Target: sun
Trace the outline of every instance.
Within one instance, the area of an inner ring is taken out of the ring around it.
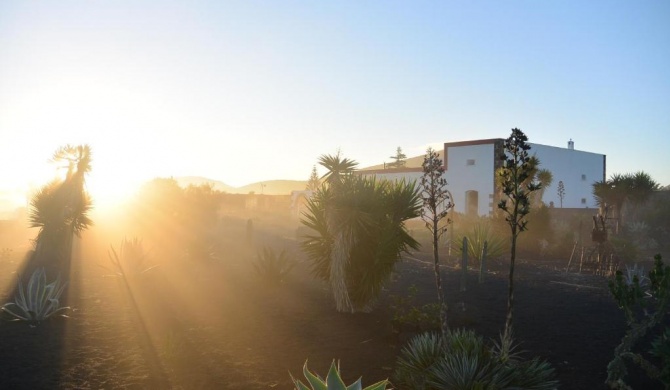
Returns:
[[[130,179],[121,175],[93,175],[87,179],[86,187],[93,200],[94,208],[107,210],[121,205],[130,199],[137,191],[141,184],[136,180]]]

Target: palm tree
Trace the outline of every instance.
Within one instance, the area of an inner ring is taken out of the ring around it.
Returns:
[[[85,175],[91,170],[91,151],[89,145],[72,146],[68,145],[58,149],[54,154],[52,161],[57,162],[66,162],[67,171],[64,179],[56,179],[43,186],[31,199],[30,226],[40,228],[39,232],[35,241],[35,256],[37,261],[46,262],[69,260],[73,236],[80,236],[81,232],[93,223],[88,215],[93,203],[85,189]]]
[[[614,174],[607,180],[594,182],[592,186],[592,191],[597,203],[602,208],[610,206],[613,207],[614,218],[618,221],[616,231],[624,225],[624,209],[627,204],[634,205],[639,205],[643,204],[648,200],[652,193],[660,188],[660,185],[656,182],[645,172],[640,171],[632,174]]]
[[[327,169],[327,173],[323,175],[321,179],[325,179],[326,182],[330,184],[342,181],[343,177],[347,176],[353,173],[354,170],[358,164],[355,160],[351,160],[347,158],[342,158],[339,151],[334,155],[324,155],[320,156],[318,161],[320,165]]]
[[[535,181],[540,184],[540,189],[535,193],[533,206],[539,207],[543,203],[542,199],[546,188],[550,186],[553,182],[553,176],[552,172],[546,169],[540,169],[536,171],[534,178]]]
[[[545,189],[553,183],[553,173],[547,169],[540,169],[541,162],[535,154],[527,158],[529,159],[525,162],[528,175],[521,185],[526,186],[532,183],[539,183],[540,189],[530,194],[530,202],[532,207],[539,207],[542,205],[542,201]],[[498,199],[503,199],[503,170],[503,166],[496,171],[495,180],[495,187],[498,192]]]
[[[380,293],[382,288],[388,280],[402,252],[418,248],[418,242],[411,237],[405,228],[404,221],[419,216],[420,198],[414,184],[384,181],[348,174],[338,175],[330,171],[327,175],[329,185],[319,187],[307,204],[307,212],[301,222],[313,230],[314,234],[307,235],[302,243],[302,248],[312,260],[312,271],[315,276],[329,283],[335,299],[337,310],[342,312],[367,310]],[[355,160],[341,159],[337,156],[337,161],[345,163],[332,166],[355,166]],[[323,155],[319,162],[333,162]]]

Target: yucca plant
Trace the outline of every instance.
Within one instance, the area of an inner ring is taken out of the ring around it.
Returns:
[[[291,378],[297,390],[385,390],[388,383],[388,380],[383,380],[364,388],[362,386],[361,378],[349,386],[345,385],[340,374],[339,362],[333,360],[328,373],[325,379],[322,378],[317,374],[310,372],[307,366],[307,360],[303,367],[303,373],[310,387],[309,387],[299,380],[296,380],[291,374]]]
[[[39,323],[70,308],[68,307],[61,307],[59,301],[67,283],[61,283],[60,276],[52,282],[47,285],[45,268],[39,268],[33,272],[25,289],[22,282],[19,278],[18,294],[15,298],[14,302],[9,302],[2,306],[2,310],[12,316],[14,321],[27,321],[31,323]]]
[[[281,250],[278,255],[272,248],[264,247],[262,252],[257,254],[257,260],[253,264],[254,269],[259,277],[266,282],[273,284],[281,283],[295,266],[295,262],[290,257],[288,253],[284,250]]]
[[[404,221],[418,216],[421,206],[415,183],[394,182],[367,177],[347,175],[332,183],[321,187],[309,200],[301,222],[310,229],[310,234],[305,236],[301,245],[311,262],[313,275],[329,283],[338,311],[347,312],[365,311],[369,310],[390,278],[396,263],[400,260],[402,252],[418,248],[418,242],[409,235]]]

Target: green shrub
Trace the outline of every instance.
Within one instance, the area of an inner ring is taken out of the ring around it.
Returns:
[[[325,379],[323,379],[317,374],[310,372],[307,367],[307,363],[306,361],[303,367],[303,373],[310,387],[306,386],[303,382],[297,380],[291,375],[292,380],[297,390],[381,390],[385,390],[388,383],[388,380],[383,380],[367,387],[362,388],[361,377],[354,383],[348,386],[344,383],[340,375],[339,362],[336,364],[335,360],[333,360],[328,373]]]
[[[282,283],[295,265],[295,263],[283,249],[278,255],[272,248],[265,247],[261,253],[258,253],[256,262],[253,263],[254,269],[258,276],[264,281],[270,284],[277,284]]]
[[[554,379],[554,372],[548,363],[535,359],[528,361],[521,360],[518,354],[513,352],[515,348],[510,341],[491,347],[486,344],[481,336],[476,335],[473,331],[456,330],[448,332],[444,339],[435,334],[426,333],[418,336],[411,340],[408,346],[403,349],[398,360],[395,376],[395,384],[402,388],[425,390],[448,389],[452,390],[493,389],[526,389],[547,390],[556,388],[558,383]]]
[[[391,321],[391,325],[396,332],[400,332],[403,330],[413,330],[430,331],[440,329],[440,306],[438,303],[426,304],[422,306],[415,306],[415,300],[418,289],[414,284],[408,288],[407,293],[402,296],[391,296],[391,304],[390,306],[393,311],[393,317]]]
[[[2,306],[2,310],[12,316],[14,321],[27,321],[31,323],[38,323],[64,311],[69,309],[69,307],[60,307],[59,300],[67,284],[60,281],[60,276],[52,282],[47,285],[46,278],[46,273],[44,268],[39,268],[33,272],[25,289],[22,282],[19,278],[18,294],[15,298],[15,302],[9,302]]]

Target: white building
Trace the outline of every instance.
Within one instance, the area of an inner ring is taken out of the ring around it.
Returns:
[[[447,188],[452,194],[456,212],[483,215],[489,215],[497,206],[495,184],[495,171],[503,164],[499,157],[503,152],[504,139],[486,139],[460,142],[447,142],[439,153],[444,162]],[[562,204],[563,208],[597,208],[592,192],[592,184],[596,181],[604,180],[606,176],[606,155],[576,150],[571,139],[567,148],[563,148],[530,143],[530,155],[536,155],[540,162],[540,169],[548,169],[553,174],[553,182],[543,193],[543,202],[549,206],[553,201],[554,207],[560,207],[561,203],[557,190],[559,181],[563,181],[565,192]],[[400,179],[417,180],[422,176],[423,155],[406,160],[405,168],[387,168],[383,165],[370,167],[359,170],[361,174],[371,175],[392,180]]]

